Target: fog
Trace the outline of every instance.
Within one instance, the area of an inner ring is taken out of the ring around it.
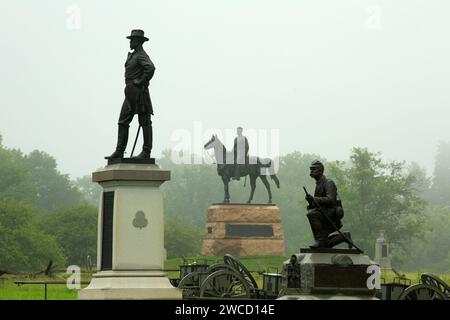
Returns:
[[[162,150],[175,147],[174,134],[184,129],[194,134],[194,127],[200,123],[204,131],[213,128],[222,131],[240,126],[262,131],[279,130],[279,153],[285,154],[295,150],[305,153],[316,153],[330,160],[347,159],[352,147],[359,146],[382,152],[384,159],[415,161],[432,173],[437,144],[441,140],[450,140],[449,120],[450,92],[450,2],[446,0],[397,0],[383,1],[353,0],[343,1],[181,0],[141,1],[71,0],[10,1],[0,0],[1,80],[0,132],[5,146],[29,152],[35,149],[44,150],[56,158],[61,172],[70,174],[72,178],[87,174],[106,163],[103,157],[114,150],[117,133],[117,122],[123,98],[124,64],[130,46],[126,36],[135,28],[143,28],[150,39],[144,47],[157,68],[149,87],[156,115],[152,118],[154,130],[154,156],[158,157]],[[138,123],[134,118],[127,150],[131,149]],[[206,143],[206,135],[191,142],[197,146]],[[250,141],[251,153],[258,153],[255,138]]]

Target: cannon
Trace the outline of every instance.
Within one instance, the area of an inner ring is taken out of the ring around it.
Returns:
[[[420,283],[412,285],[408,287],[399,295],[398,300],[450,300],[450,286],[448,285],[441,279],[435,275],[430,273],[423,273],[421,277]]]
[[[281,281],[281,274],[275,273],[262,273],[263,277],[263,289],[258,288],[258,285],[254,278],[247,268],[236,258],[227,253],[223,258],[223,262],[216,263],[212,265],[192,265],[188,272],[181,279],[178,284],[178,288],[183,290],[183,299],[206,299],[210,298],[217,299],[273,299],[277,297]],[[183,266],[180,266],[180,274],[181,272]]]
[[[188,275],[195,272],[202,272],[206,271],[209,267],[211,263],[215,263],[215,261],[213,260],[201,259],[189,259],[183,258],[183,264],[179,266],[179,274],[178,278],[173,278],[169,279],[171,283],[174,287],[179,287],[179,285],[182,279],[183,279]]]
[[[385,279],[382,279],[381,290],[377,293],[377,297],[381,300],[397,300],[404,290],[410,286],[411,286],[411,280],[404,277],[395,277],[392,282],[386,282]]]

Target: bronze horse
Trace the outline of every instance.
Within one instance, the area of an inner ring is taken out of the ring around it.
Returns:
[[[268,158],[262,159],[258,158],[251,158],[244,164],[237,164],[241,166],[240,175],[242,177],[249,175],[250,179],[251,191],[250,196],[247,203],[251,203],[256,186],[256,179],[260,177],[267,190],[269,198],[268,203],[272,203],[272,195],[269,183],[267,177],[268,174],[278,187],[280,187],[280,183],[278,178],[275,173],[273,160]],[[216,135],[213,135],[211,139],[204,145],[204,149],[207,150],[213,148],[217,165],[217,171],[219,176],[221,176],[224,186],[224,191],[225,191],[223,203],[230,203],[229,184],[230,180],[234,175],[234,156],[233,152],[227,152],[226,148]]]

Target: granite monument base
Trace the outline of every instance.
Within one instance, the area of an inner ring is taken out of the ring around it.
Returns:
[[[79,291],[78,299],[83,300],[178,300],[182,298],[181,294],[181,290],[173,287],[169,281],[165,273],[152,271],[102,271],[93,275],[91,282],[87,288]]]
[[[208,208],[208,211],[205,236],[202,249],[202,255],[207,256],[221,256],[228,253],[237,256],[253,256],[258,255],[281,256],[285,255],[285,250],[283,228],[281,221],[280,209],[276,205],[254,204],[214,204]]]

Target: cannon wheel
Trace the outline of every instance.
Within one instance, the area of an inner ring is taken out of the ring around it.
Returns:
[[[242,275],[246,280],[254,289],[255,289],[259,288],[254,278],[245,266],[237,259],[231,255],[227,253],[224,257],[224,263],[230,266]]]
[[[181,279],[178,285],[178,288],[183,290],[183,297],[198,297],[199,295],[200,286],[199,281],[199,276],[198,272],[191,272]]]
[[[430,273],[425,273],[421,275],[421,279],[422,283],[423,283],[436,288],[440,291],[444,293],[447,297],[450,297],[450,287],[442,280],[438,277]]]
[[[219,270],[225,269],[232,270],[234,270],[230,266],[224,263],[217,263],[212,265],[206,270],[207,271],[205,272],[210,274]]]
[[[221,269],[210,274],[203,282],[200,288],[200,297],[219,298],[244,299],[250,299],[250,287],[246,279],[245,279],[235,271],[227,269]]]
[[[421,284],[417,284],[410,286],[403,291],[398,298],[398,300],[448,300],[445,294],[435,287],[427,284]]]

